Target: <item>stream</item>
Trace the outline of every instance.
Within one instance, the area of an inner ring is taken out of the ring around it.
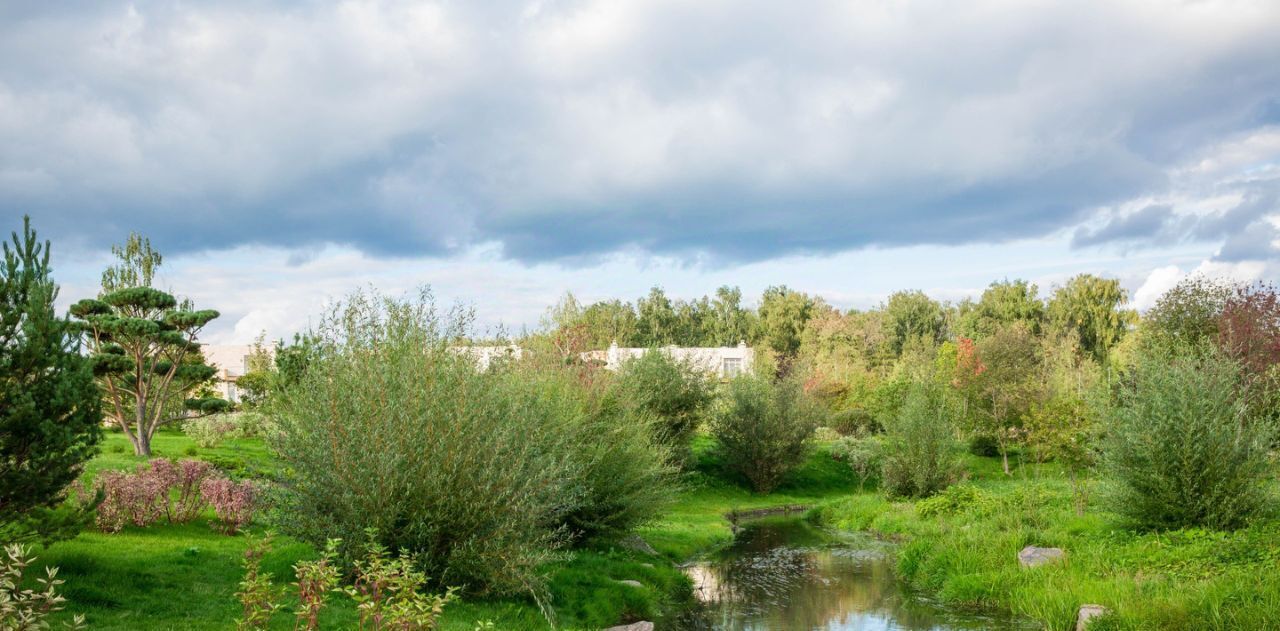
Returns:
[[[902,630],[921,631],[1033,629],[1037,627],[1011,617],[953,610],[913,592],[894,576],[893,545],[859,534],[833,535],[797,517],[766,517],[743,522],[733,544],[708,559],[684,567],[693,582],[698,604],[685,613],[674,627],[690,631],[843,631]]]

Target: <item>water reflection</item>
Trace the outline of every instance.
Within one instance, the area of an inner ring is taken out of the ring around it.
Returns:
[[[1026,629],[1007,617],[995,617],[947,610],[904,589],[894,576],[888,546],[868,537],[837,539],[797,518],[764,518],[747,523],[732,546],[708,561],[686,567],[701,605],[688,613],[677,627],[692,630],[754,631],[773,630],[796,631]]]

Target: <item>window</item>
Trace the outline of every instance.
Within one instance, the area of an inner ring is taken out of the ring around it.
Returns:
[[[722,375],[726,377],[734,377],[742,373],[741,358],[724,358],[722,361]]]

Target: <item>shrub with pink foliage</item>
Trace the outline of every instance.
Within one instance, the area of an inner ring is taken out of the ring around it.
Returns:
[[[110,471],[100,473],[95,482],[95,487],[103,492],[103,500],[97,511],[97,526],[105,532],[118,532],[130,524],[141,527],[150,525],[164,517],[168,523],[186,523],[196,518],[209,504],[201,492],[201,483],[218,475],[210,463],[194,460],[185,460],[176,463],[166,459],[155,459],[144,465],[139,465],[133,473]]]
[[[187,459],[179,462],[176,467],[176,478],[171,488],[177,489],[177,496],[171,498],[169,518],[171,522],[180,523],[189,522],[197,517],[207,507],[207,501],[203,499],[200,489],[202,484],[205,480],[218,475],[210,463],[204,461]]]
[[[237,483],[223,477],[210,477],[201,482],[201,494],[205,501],[212,505],[218,520],[218,527],[226,534],[233,534],[251,521],[257,497],[257,490],[253,483],[247,480]]]

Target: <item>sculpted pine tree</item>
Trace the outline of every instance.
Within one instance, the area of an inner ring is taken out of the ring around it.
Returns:
[[[152,438],[160,427],[181,419],[204,416],[227,411],[231,403],[219,398],[188,398],[189,394],[214,375],[215,369],[203,362],[197,337],[201,329],[220,314],[215,310],[193,310],[188,301],[180,305],[174,296],[149,286],[161,260],[148,241],[132,234],[125,246],[112,249],[121,262],[103,274],[103,294],[97,299],[83,299],[71,307],[71,314],[80,320],[86,346],[94,363],[94,372],[103,392],[106,416],[120,427],[139,455],[150,455]]]

